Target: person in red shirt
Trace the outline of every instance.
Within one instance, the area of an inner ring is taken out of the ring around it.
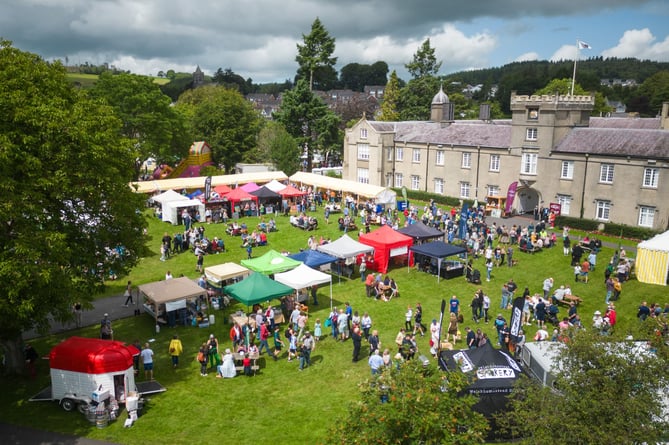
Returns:
[[[605,317],[608,317],[610,326],[613,328],[616,324],[617,314],[614,306],[611,303],[608,308],[605,314]]]

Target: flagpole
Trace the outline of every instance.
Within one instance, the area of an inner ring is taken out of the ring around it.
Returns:
[[[577,53],[574,61],[573,74],[572,78],[570,95],[573,96],[574,92],[574,87],[575,83],[576,73],[577,62],[579,58],[580,52],[580,48],[579,41],[577,38],[576,45]]]

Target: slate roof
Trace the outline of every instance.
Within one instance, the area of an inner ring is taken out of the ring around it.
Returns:
[[[403,142],[414,143],[423,143],[465,146],[477,146],[499,148],[508,148],[511,143],[511,120],[496,120],[489,123],[478,121],[458,121],[445,125],[436,122],[424,121],[386,122],[369,121],[370,125],[378,132],[395,132],[394,140],[399,143]]]
[[[660,118],[644,118],[622,117],[605,118],[597,117],[591,117],[589,124],[590,128],[606,128],[629,129],[642,129],[655,130],[660,129]]]
[[[669,131],[656,129],[657,130],[631,129],[622,130],[615,128],[575,128],[555,147],[554,152],[575,153],[581,154],[586,153],[607,156],[628,156],[652,159],[669,159]]]

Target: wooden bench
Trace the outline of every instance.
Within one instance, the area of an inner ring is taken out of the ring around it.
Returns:
[[[558,305],[567,306],[571,306],[569,305],[573,302],[576,306],[582,302],[582,298],[572,294],[568,295],[565,295],[562,300],[557,300]]]
[[[254,376],[256,373],[260,368],[260,366],[258,365],[252,365],[251,368],[253,372]],[[244,367],[242,366],[235,366],[236,371],[239,373],[243,373]]]

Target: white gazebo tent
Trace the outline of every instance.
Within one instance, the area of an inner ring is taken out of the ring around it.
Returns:
[[[150,201],[158,203],[162,205],[168,202],[177,201],[188,200],[189,198],[183,195],[172,190],[168,190],[164,192],[154,196],[150,198]]]
[[[636,258],[634,266],[637,280],[644,283],[652,284],[667,285],[669,270],[669,230],[652,238],[638,244]]]
[[[162,209],[162,221],[169,222],[174,225],[178,225],[178,217],[183,207],[196,207],[199,215],[199,221],[201,222],[205,221],[205,204],[198,200],[194,200],[185,198],[186,199],[178,201],[172,201],[164,203]]]
[[[297,290],[326,283],[330,283],[330,304],[332,310],[332,277],[328,274],[316,270],[304,264],[301,264],[297,267],[287,272],[279,273],[274,275],[274,280]]]
[[[356,258],[359,254],[373,252],[374,248],[354,240],[345,234],[338,239],[330,243],[318,246],[317,250],[335,257],[341,259],[345,260],[347,264],[353,264]]]
[[[265,183],[265,187],[266,187],[274,192],[278,192],[286,188],[286,186],[275,179],[273,179],[273,180],[266,184]]]

